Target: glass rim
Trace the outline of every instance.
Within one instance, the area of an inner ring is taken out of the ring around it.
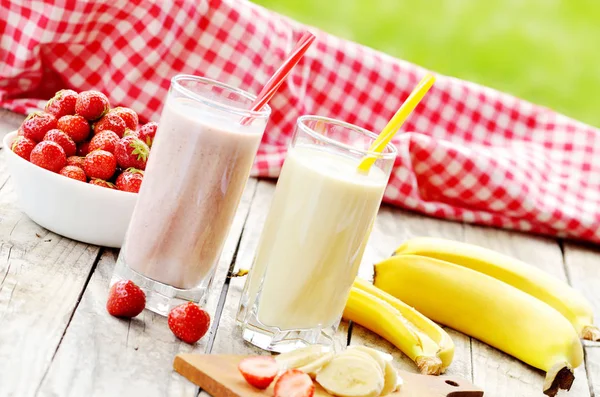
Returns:
[[[386,145],[383,152],[375,152],[368,149],[364,149],[358,148],[346,143],[325,136],[315,131],[306,124],[307,121],[321,121],[326,123],[333,124],[356,131],[373,139],[373,140],[377,139],[378,135],[364,128],[354,125],[350,123],[328,117],[312,115],[303,115],[298,118],[296,124],[302,131],[314,138],[350,152],[354,152],[365,156],[374,157],[377,159],[392,159],[397,157],[398,150],[391,142]]]
[[[247,109],[222,103],[203,96],[183,86],[179,81],[190,80],[200,82],[209,85],[217,86],[226,90],[237,94],[252,101],[256,100],[257,96],[247,91],[216,80],[205,77],[187,74],[176,74],[171,80],[171,86],[190,98],[213,108],[238,115],[242,117],[247,117],[256,119],[269,117],[271,113],[270,105],[266,104],[258,111],[254,111]]]

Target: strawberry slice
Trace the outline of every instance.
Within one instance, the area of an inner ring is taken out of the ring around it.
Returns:
[[[314,395],[315,387],[312,380],[309,375],[298,369],[290,369],[283,373],[279,378],[275,384],[274,391],[274,397],[311,397]]]
[[[259,356],[255,357],[250,357],[243,360],[238,364],[238,369],[249,384],[259,389],[266,389],[274,380],[278,372],[278,366],[276,361],[273,357],[265,356]]]

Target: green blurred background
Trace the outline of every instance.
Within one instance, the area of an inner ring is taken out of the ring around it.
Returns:
[[[600,0],[253,0],[257,3],[302,22],[417,64],[437,72],[483,84],[545,106],[600,128]]]

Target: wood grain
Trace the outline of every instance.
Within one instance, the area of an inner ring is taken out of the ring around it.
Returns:
[[[172,371],[172,360],[177,353],[205,352],[211,339],[210,333],[193,346],[180,342],[171,332],[165,318],[146,310],[139,316],[131,320],[113,318],[105,310],[108,287],[117,255],[116,251],[106,250],[99,263],[82,298],[80,305],[67,331],[40,391],[40,395],[57,396],[113,396],[124,395],[165,396],[195,396],[198,388]],[[257,183],[252,179],[248,184],[223,252],[207,303],[207,311],[215,318],[222,287],[234,253]],[[216,330],[217,323],[213,321],[212,332]]]
[[[0,267],[0,384],[3,395],[26,396],[33,396],[49,366],[84,288],[99,249],[66,239],[44,230],[13,208],[1,207],[0,212],[0,236],[2,243]]]
[[[525,364],[473,338],[473,369],[474,383],[484,387],[487,397],[524,396],[531,396],[542,395],[544,373]],[[561,250],[556,241],[552,239],[503,230],[469,225],[465,225],[464,241],[486,247],[511,256],[538,267],[559,278],[566,281]],[[581,397],[590,396],[585,367],[581,366],[574,371],[576,379],[571,389],[570,395]]]
[[[571,242],[564,243],[564,250],[565,266],[571,285],[583,294],[592,305],[595,313],[595,324],[600,327],[600,248]],[[586,341],[585,344],[587,369],[588,380],[591,388],[596,396],[600,396],[600,342],[594,342]]]

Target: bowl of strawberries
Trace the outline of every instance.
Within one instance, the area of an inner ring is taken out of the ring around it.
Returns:
[[[22,209],[31,219],[46,229],[69,238],[91,244],[117,248],[121,246],[134,208],[157,127],[157,123],[151,122],[140,126],[137,113],[131,109],[123,107],[111,108],[107,97],[99,91],[85,91],[78,93],[72,90],[60,90],[46,105],[43,111],[31,113],[17,130],[6,135],[3,142],[6,154],[8,168]]]

